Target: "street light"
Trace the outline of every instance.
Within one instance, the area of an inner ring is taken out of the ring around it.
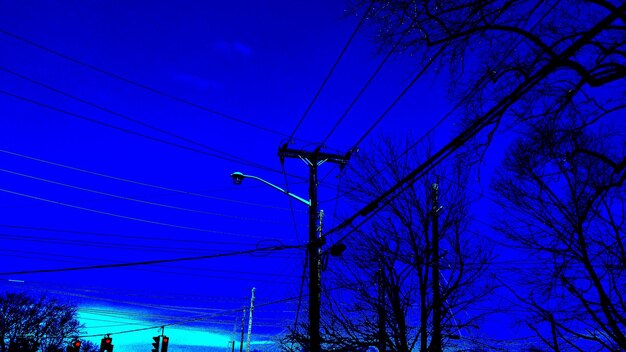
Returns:
[[[250,175],[246,175],[240,172],[235,172],[231,174],[233,181],[236,185],[240,185],[245,177],[257,180],[307,205],[309,209],[309,242],[307,247],[309,264],[309,335],[309,352],[321,352],[320,323],[321,290],[320,277],[320,251],[321,243],[317,235],[317,222],[319,218],[317,196],[317,180],[316,167],[312,167],[309,183],[309,194],[310,200],[306,200],[290,192],[261,178]]]
[[[311,205],[310,200],[306,200],[294,194],[289,192],[286,190],[263,179],[256,176],[251,175],[247,175],[240,172],[235,172],[230,175],[235,185],[241,185],[244,178],[249,178],[257,180],[285,194],[305,204],[310,207]]]

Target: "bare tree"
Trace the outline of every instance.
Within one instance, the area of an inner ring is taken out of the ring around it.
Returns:
[[[38,344],[40,351],[54,351],[63,349],[63,345],[70,338],[79,334],[81,327],[76,317],[76,307],[42,296],[36,299],[31,297],[24,293],[7,293],[0,297],[0,351],[7,351],[11,342],[26,339],[32,344]]]
[[[498,127],[531,123],[538,119],[560,119],[563,108],[574,101],[582,109],[591,109],[608,113],[624,107],[624,89],[617,84],[626,77],[626,2],[615,0],[415,0],[353,0],[355,9],[367,13],[375,39],[379,42],[381,50],[407,51],[422,59],[419,64],[424,65],[433,62],[450,70],[453,97],[465,108],[465,129],[448,147],[456,150],[472,140],[480,145],[490,141]],[[486,140],[474,139],[480,135],[486,136]]]
[[[324,284],[341,289],[329,293],[323,321],[327,340],[335,347],[375,345],[392,351],[427,351],[432,342],[434,302],[437,297],[434,293],[433,279],[437,272],[442,279],[439,286],[441,317],[440,326],[443,346],[450,345],[450,338],[458,337],[459,331],[475,327],[478,316],[467,317],[458,315],[485,297],[493,288],[480,279],[491,256],[487,246],[480,244],[468,231],[468,200],[463,187],[466,183],[468,173],[460,161],[438,169],[419,183],[403,192],[356,233],[346,239],[348,247],[341,266],[336,259],[329,267]],[[365,202],[396,182],[421,159],[417,152],[406,150],[410,143],[410,137],[402,144],[390,138],[384,138],[368,153],[360,152],[352,162],[348,191],[355,201]],[[437,262],[434,257],[432,227],[435,211],[439,211],[441,255]],[[440,193],[439,202],[446,208],[442,211],[434,208],[432,183],[439,183]],[[332,276],[335,282],[329,282]]]
[[[530,251],[535,265],[526,268],[520,287],[510,287],[531,314],[527,319],[528,326],[535,331],[545,344],[556,351],[572,350],[583,351],[597,350],[626,351],[626,251],[624,250],[626,230],[626,196],[623,185],[626,178],[626,158],[624,154],[624,123],[609,127],[597,126],[588,119],[570,115],[558,122],[545,120],[529,129],[526,137],[512,147],[500,172],[493,185],[500,196],[507,216],[499,228],[525,250]]]

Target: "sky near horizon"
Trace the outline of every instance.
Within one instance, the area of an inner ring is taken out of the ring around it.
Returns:
[[[299,306],[305,257],[303,249],[262,250],[258,248],[303,245],[307,236],[307,207],[252,179],[236,187],[229,176],[235,170],[261,177],[306,198],[308,169],[300,160],[278,160],[277,149],[289,139],[293,148],[310,149],[325,140],[325,151],[345,154],[364,135],[363,148],[380,134],[423,135],[450,109],[443,73],[426,75],[385,115],[386,110],[418,72],[410,56],[393,56],[352,109],[347,109],[381,61],[369,31],[359,31],[310,110],[306,110],[361,19],[343,1],[106,1],[94,0],[22,1],[0,0],[0,181],[1,289],[45,292],[77,302],[88,334],[111,333],[117,346],[144,341],[148,347],[159,325],[175,324],[165,329],[173,344],[181,340],[193,345],[226,346],[231,337],[239,334],[243,307],[249,305],[252,287],[256,288],[253,332],[255,341],[266,341],[305,317]],[[353,208],[336,199],[341,193],[341,178],[337,166],[329,163],[320,166],[320,199],[329,229]],[[197,257],[206,259],[81,270],[63,269]],[[443,144],[456,126],[448,120],[433,134],[434,145]],[[139,333],[123,333],[135,326],[148,329]]]

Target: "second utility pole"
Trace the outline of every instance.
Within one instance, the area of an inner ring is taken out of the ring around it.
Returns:
[[[432,230],[432,274],[433,296],[433,328],[430,352],[442,352],[442,306],[440,282],[440,261],[439,244],[440,240],[439,227],[439,213],[442,208],[439,203],[439,187],[438,183],[432,183],[433,199],[433,206],[432,213],[433,217]]]
[[[290,149],[284,144],[277,152],[282,161],[286,158],[299,158],[305,162],[309,167],[309,196],[310,200],[309,211],[309,231],[307,251],[309,270],[309,282],[308,286],[309,292],[309,352],[321,352],[320,322],[321,316],[320,312],[321,306],[321,283],[320,260],[320,250],[322,244],[318,235],[318,223],[319,217],[317,192],[318,188],[317,171],[319,166],[327,161],[338,163],[343,166],[347,161],[349,157],[319,152],[318,149],[312,152]]]

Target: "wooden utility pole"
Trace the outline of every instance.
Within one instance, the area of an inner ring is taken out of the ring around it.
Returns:
[[[243,315],[242,319],[241,332],[240,347],[239,352],[243,352],[243,348],[245,332],[245,324],[246,312],[246,308],[243,308]]]
[[[378,273],[378,340],[379,344],[378,348],[379,352],[386,352],[386,342],[387,338],[386,327],[386,315],[387,317],[385,306],[385,285],[384,270],[383,266],[382,259],[380,265],[377,275]]]
[[[437,183],[433,183],[432,187],[433,193],[433,205],[432,214],[433,218],[432,227],[432,267],[433,303],[433,330],[430,348],[430,352],[442,352],[442,330],[441,321],[442,307],[440,287],[440,273],[439,236],[439,228],[438,213],[442,208],[439,204],[439,186]]]
[[[309,228],[308,245],[307,249],[309,264],[309,303],[309,352],[321,352],[320,321],[321,291],[320,257],[320,252],[322,244],[318,235],[318,221],[319,217],[318,204],[318,183],[317,174],[318,166],[327,161],[334,162],[344,166],[347,162],[349,157],[339,155],[320,152],[319,149],[312,152],[287,148],[287,145],[284,145],[277,150],[282,163],[285,158],[298,158],[304,161],[309,167],[309,196],[310,200],[309,209]]]

